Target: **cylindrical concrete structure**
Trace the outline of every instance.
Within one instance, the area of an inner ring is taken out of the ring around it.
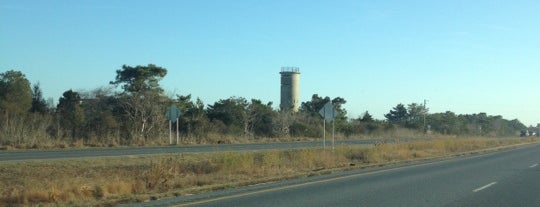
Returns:
[[[282,67],[280,72],[281,76],[281,99],[280,106],[281,110],[291,110],[297,112],[299,108],[299,86],[300,72],[298,67]]]

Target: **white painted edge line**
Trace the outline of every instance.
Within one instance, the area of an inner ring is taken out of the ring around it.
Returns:
[[[534,168],[534,167],[538,166],[538,164],[534,164],[530,166],[530,168]]]
[[[482,187],[478,188],[472,191],[475,193],[481,191],[494,185],[498,183],[497,182],[493,182],[491,183],[486,185]]]

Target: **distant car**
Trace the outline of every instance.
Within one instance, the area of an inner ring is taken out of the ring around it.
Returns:
[[[520,134],[520,137],[525,137],[530,136],[530,134],[528,130],[522,130]]]
[[[536,132],[531,131],[527,130],[522,130],[520,133],[520,137],[536,136],[539,136],[540,134],[539,134]]]

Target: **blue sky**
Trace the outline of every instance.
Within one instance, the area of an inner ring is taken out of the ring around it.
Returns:
[[[530,126],[540,122],[539,78],[540,74],[540,1],[457,0],[439,1],[426,0],[394,1],[344,1],[237,0],[233,1],[213,0],[184,1],[64,0],[50,1],[0,0],[0,72],[13,69],[22,71],[32,83],[39,81],[46,97],[53,97],[56,101],[66,89],[89,90],[108,85],[122,65],[145,65],[150,63],[167,68],[169,73],[160,83],[168,94],[190,94],[201,99],[207,104],[233,96],[259,99],[279,105],[279,74],[281,66],[298,66],[301,71],[300,90],[301,102],[310,100],[312,94],[344,98],[349,102],[345,105],[350,117],[355,118],[367,110],[379,119],[398,103],[421,103],[425,98],[432,113],[450,110],[459,114],[486,113],[519,120]]]

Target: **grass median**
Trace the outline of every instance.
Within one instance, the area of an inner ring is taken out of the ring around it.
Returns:
[[[247,152],[224,152],[115,157],[44,161],[8,162],[0,163],[0,206],[31,206],[35,205],[50,206],[113,206],[120,203],[140,202],[174,196],[194,194],[227,188],[308,176],[339,171],[406,161],[468,153],[505,146],[538,142],[538,139],[528,138],[522,139],[453,138],[428,141],[393,143],[383,143],[371,146],[337,146],[335,150],[311,149],[271,150]]]

